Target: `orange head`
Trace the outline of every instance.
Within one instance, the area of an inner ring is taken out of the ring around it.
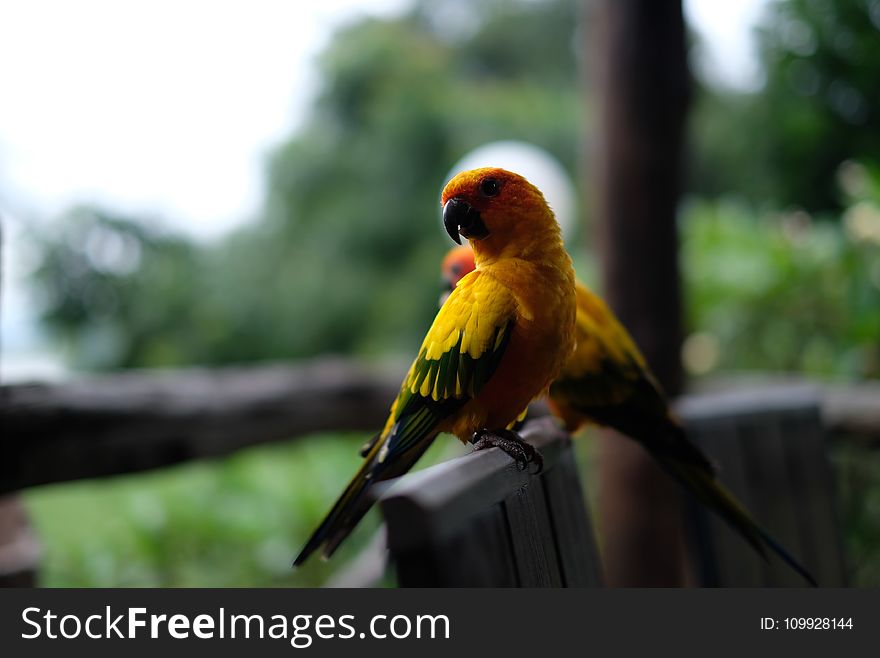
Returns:
[[[521,176],[500,168],[481,168],[458,173],[446,186],[442,194],[444,227],[455,242],[461,243],[460,236],[468,237],[477,263],[505,257],[527,259],[532,251],[541,252],[540,245],[550,242],[554,245],[561,245],[559,227],[541,192]]]
[[[472,249],[467,245],[453,247],[444,258],[441,265],[441,271],[443,283],[443,290],[440,297],[440,305],[443,305],[460,280],[475,269],[474,254]]]
[[[441,269],[443,280],[447,287],[451,291],[463,277],[475,269],[474,256],[473,250],[467,245],[453,247],[447,254],[442,261]]]

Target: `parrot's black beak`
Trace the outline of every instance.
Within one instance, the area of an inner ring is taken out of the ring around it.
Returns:
[[[456,243],[461,244],[460,236],[478,240],[487,237],[489,233],[478,211],[465,201],[455,196],[447,201],[443,210],[443,220],[446,231]]]

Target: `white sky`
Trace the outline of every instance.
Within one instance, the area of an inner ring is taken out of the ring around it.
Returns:
[[[761,18],[769,0],[683,0],[686,18],[692,28],[696,29],[702,40],[698,52],[694,54],[696,66],[714,82],[740,89],[755,89],[761,84],[761,74],[751,30]]]
[[[78,201],[92,200],[137,214],[154,213],[181,223],[181,228],[203,236],[215,236],[252,215],[260,202],[263,157],[272,146],[284,138],[302,115],[316,86],[311,60],[327,40],[331,28],[359,12],[391,14],[406,5],[406,0],[320,0],[187,1],[45,0],[0,0],[0,90],[0,201],[7,211],[51,215]],[[703,35],[708,51],[704,66],[732,86],[753,86],[758,74],[750,44],[749,27],[766,0],[685,0],[688,19]]]
[[[88,201],[140,215],[159,215],[172,227],[203,238],[215,237],[253,216],[261,199],[264,156],[289,134],[305,112],[317,86],[312,59],[326,43],[333,28],[361,14],[393,15],[408,4],[407,0],[146,0],[55,0],[0,0],[0,211],[6,220],[2,329],[5,363],[25,335],[33,334],[33,311],[20,284],[26,254],[16,254],[17,219],[54,216],[75,203]],[[759,77],[749,35],[750,26],[767,0],[684,0],[688,19],[704,38],[708,51],[705,64],[713,77],[732,86],[751,87]]]
[[[402,0],[320,0],[187,1],[43,0],[0,0],[0,86],[4,98],[0,112],[0,195],[18,211],[34,211],[40,215],[57,212],[78,200],[93,200],[137,213],[152,212],[184,222],[184,228],[206,236],[216,235],[251,215],[259,203],[262,159],[267,150],[287,134],[303,112],[315,86],[311,59],[326,41],[332,27],[362,11],[387,13],[404,5]]]

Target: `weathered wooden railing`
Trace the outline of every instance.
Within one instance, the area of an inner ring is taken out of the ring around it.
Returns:
[[[738,390],[690,397],[680,401],[676,409],[692,440],[699,444],[717,465],[719,478],[751,512],[755,518],[798,558],[823,587],[847,586],[848,577],[836,499],[836,488],[828,456],[827,433],[821,421],[821,400],[819,390],[814,386],[790,385],[770,388]],[[805,580],[778,559],[762,560],[726,523],[688,496],[686,503],[695,581],[704,586],[768,587],[805,586]]]
[[[222,456],[255,444],[284,440],[326,430],[373,430],[384,422],[388,407],[399,387],[403,369],[395,366],[371,369],[344,360],[326,359],[295,364],[171,371],[141,371],[83,378],[63,384],[8,385],[0,387],[0,421],[3,429],[0,444],[0,494],[43,484],[141,471],[199,458]]]
[[[324,430],[371,430],[383,424],[389,403],[396,393],[404,368],[397,364],[373,369],[342,359],[321,359],[297,364],[169,371],[140,371],[84,378],[61,384],[19,384],[0,386],[0,494],[43,484],[135,472],[198,458],[221,456],[255,444],[285,440]],[[819,386],[825,427],[832,439],[844,438],[880,448],[880,383]],[[768,386],[766,379],[755,379],[747,386],[754,390]],[[795,383],[798,379],[772,380],[773,385]]]
[[[521,435],[543,453],[544,467],[540,473],[519,469],[510,457],[497,450],[473,453],[406,476],[380,502],[386,522],[389,552],[399,586],[466,587],[589,587],[600,586],[602,569],[569,436],[549,417],[527,420]]]
[[[404,367],[391,365],[369,368],[336,358],[291,364],[168,371],[139,371],[80,378],[69,383],[0,385],[0,585],[33,585],[40,548],[14,492],[39,485],[143,471],[194,459],[222,456],[252,445],[295,438],[324,430],[373,430],[384,422],[388,407],[398,389]]]
[[[371,430],[382,424],[404,369],[401,365],[374,369],[337,359],[322,359],[304,363],[175,371],[137,372],[82,378],[69,383],[5,385],[0,388],[0,494],[7,494],[38,485],[142,471],[198,458],[222,456],[255,444],[285,440],[324,430]],[[880,447],[880,384],[826,385],[819,389],[826,432],[832,440],[858,441],[869,447]],[[0,577],[14,574],[34,551],[35,544],[13,495],[0,500]],[[747,384],[753,390],[767,384],[765,379]]]
[[[336,576],[334,586],[365,586],[387,580],[387,560],[395,567],[398,586],[592,586],[600,584],[601,563],[597,555],[568,438],[549,417],[529,420],[523,434],[545,453],[545,472],[539,476],[517,471],[511,460],[499,452],[470,454],[406,476],[382,499],[388,542],[373,541],[356,563]],[[787,385],[756,391],[751,390],[697,395],[682,399],[676,408],[688,432],[717,463],[721,479],[770,531],[798,557],[823,587],[845,586],[848,580],[835,499],[835,489],[827,453],[827,434],[821,422],[818,392],[815,387]],[[692,498],[686,497],[686,522],[692,584],[703,586],[805,586],[805,580],[778,559],[762,560],[742,538]]]

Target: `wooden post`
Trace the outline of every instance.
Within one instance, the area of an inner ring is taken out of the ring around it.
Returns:
[[[39,543],[29,521],[25,507],[17,496],[0,497],[0,587],[32,587],[36,585],[37,575],[41,552]],[[2,221],[0,221],[0,255],[3,251],[3,232]],[[2,256],[0,256],[0,274],[3,268]],[[11,439],[4,435],[7,441]]]
[[[37,574],[42,553],[40,544],[30,523],[26,510],[19,497],[13,496],[0,497],[0,587],[34,587],[37,583]]]
[[[683,14],[680,0],[597,0],[592,3],[593,86],[600,103],[600,125],[595,132],[592,174],[596,205],[596,230],[605,288],[609,303],[629,330],[669,395],[675,395],[683,388],[680,362],[681,322],[681,299],[677,258],[676,212],[681,183],[682,142],[689,89]],[[681,498],[676,486],[635,443],[607,433],[600,440],[600,521],[608,585],[682,585],[684,574]]]

